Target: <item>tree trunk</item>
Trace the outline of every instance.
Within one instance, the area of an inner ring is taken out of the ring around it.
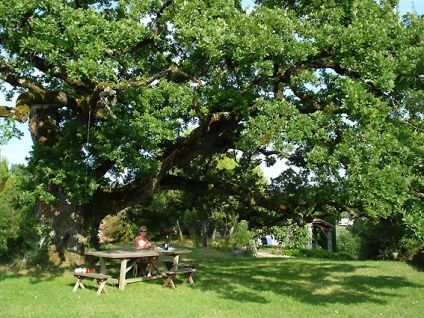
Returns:
[[[203,221],[202,222],[201,234],[202,238],[202,247],[207,248],[208,246],[208,221],[205,220]]]
[[[90,242],[90,227],[91,223],[86,219],[83,207],[69,201],[60,189],[55,189],[54,194],[57,200],[54,204],[46,204],[40,201],[37,205],[37,215],[40,219],[44,219],[51,224],[51,229],[50,233],[44,233],[47,235],[51,245],[49,249],[49,260],[56,265],[70,265],[83,262],[80,256],[84,255],[85,248]]]
[[[216,241],[216,236],[217,230],[215,225],[213,228],[213,230],[211,236],[211,241],[214,241],[212,242]]]
[[[179,221],[177,219],[177,229],[179,240],[182,241],[184,240],[184,235],[183,237],[182,229],[181,229]]]
[[[225,235],[224,233],[225,240],[225,244],[228,245],[229,245],[232,234],[233,233],[235,228],[234,226],[230,226],[229,228],[227,227],[225,227]]]

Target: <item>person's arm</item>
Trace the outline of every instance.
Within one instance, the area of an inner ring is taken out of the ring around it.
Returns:
[[[145,244],[145,248],[151,249],[155,249],[156,247],[155,245],[146,239]]]

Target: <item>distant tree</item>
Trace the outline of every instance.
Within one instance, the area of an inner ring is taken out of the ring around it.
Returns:
[[[16,166],[9,168],[6,160],[2,158],[0,160],[0,260],[10,260],[10,257],[15,254],[31,248],[39,243],[37,240],[38,237],[34,225],[35,217],[34,212],[34,196],[28,191],[28,173],[22,167]]]

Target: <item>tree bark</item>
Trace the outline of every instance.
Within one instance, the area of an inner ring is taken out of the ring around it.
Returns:
[[[181,229],[179,221],[177,219],[177,229],[179,240],[182,241],[184,240],[184,235],[183,237],[182,229]]]
[[[216,236],[217,230],[215,226],[214,225],[213,230],[211,236],[211,240],[214,241],[216,241]]]
[[[202,238],[202,247],[204,248],[208,248],[208,222],[209,221],[205,220],[203,221],[202,222],[201,234]]]
[[[71,264],[74,260],[78,261],[78,255],[83,255],[85,247],[90,240],[89,229],[88,225],[84,216],[84,212],[82,207],[69,201],[60,189],[55,189],[54,194],[57,199],[55,203],[51,204],[46,204],[40,201],[37,205],[37,215],[40,219],[44,219],[51,224],[51,229],[50,233],[46,233],[49,237],[51,245],[49,249],[49,253],[50,261],[57,265],[61,264],[66,261]]]

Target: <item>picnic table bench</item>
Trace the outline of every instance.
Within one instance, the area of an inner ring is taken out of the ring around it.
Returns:
[[[184,268],[180,268],[175,270],[169,270],[165,272],[163,274],[166,278],[165,283],[164,281],[163,287],[171,286],[174,290],[176,288],[173,280],[175,279],[177,275],[181,274],[185,274],[188,282],[192,285],[194,285],[194,281],[192,277],[196,270],[192,268],[188,267]]]
[[[74,272],[74,277],[76,278],[76,282],[74,288],[73,287],[73,292],[75,292],[78,288],[85,289],[85,288],[82,282],[83,279],[90,278],[97,280],[97,281],[99,285],[97,292],[97,296],[101,294],[101,292],[106,292],[105,286],[107,281],[112,276],[99,273],[80,273]]]

